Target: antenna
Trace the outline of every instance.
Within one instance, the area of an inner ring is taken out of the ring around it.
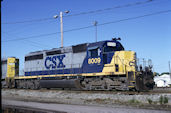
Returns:
[[[116,41],[117,40],[121,40],[121,38],[119,37],[117,38],[113,38],[111,39]]]

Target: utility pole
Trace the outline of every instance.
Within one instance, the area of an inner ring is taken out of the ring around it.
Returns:
[[[61,48],[63,48],[63,12],[60,12],[60,16],[59,14],[60,18],[60,22],[61,32]],[[55,15],[54,17],[55,19],[58,18],[58,15]],[[65,11],[66,14],[70,12],[69,11]]]
[[[170,61],[168,63],[169,65],[169,69],[170,79],[171,81],[171,70],[170,65]]]
[[[97,43],[97,26],[98,22],[96,21],[94,22],[95,30],[95,39]]]
[[[60,20],[61,32],[61,47],[63,47],[63,12],[60,12]]]

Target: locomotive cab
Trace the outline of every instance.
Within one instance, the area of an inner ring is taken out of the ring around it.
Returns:
[[[118,42],[106,42],[106,44],[104,44],[103,49],[103,64],[107,64],[110,63],[110,62],[112,58],[112,56],[113,56],[115,51],[120,51],[124,50],[123,46]]]

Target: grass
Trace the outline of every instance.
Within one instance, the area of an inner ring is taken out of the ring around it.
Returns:
[[[134,99],[129,100],[128,102],[131,104],[139,104],[141,102],[137,100],[133,98]]]
[[[168,102],[168,97],[164,96],[160,96],[159,101],[160,105],[167,104]]]
[[[148,103],[151,104],[154,102],[150,99],[147,99]]]
[[[164,96],[160,96],[159,101],[154,101],[150,99],[147,99],[148,103],[151,104],[158,104],[159,103],[161,105],[167,104],[168,102],[168,97]]]

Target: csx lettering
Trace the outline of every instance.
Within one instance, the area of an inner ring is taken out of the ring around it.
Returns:
[[[92,58],[88,59],[88,64],[94,64],[102,62],[101,61],[101,59],[99,58]]]
[[[65,56],[66,55],[61,55],[59,56],[52,56],[46,57],[45,61],[45,65],[46,69],[48,69],[53,68],[51,69],[60,68],[64,68],[65,66],[62,61],[63,61],[63,60]]]

